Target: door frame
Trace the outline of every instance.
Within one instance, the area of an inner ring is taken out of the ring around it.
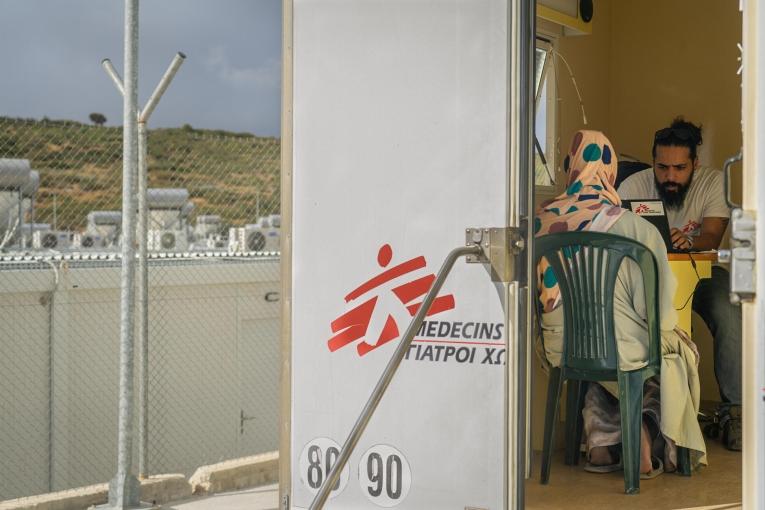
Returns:
[[[756,253],[761,261],[765,250],[765,214],[760,213],[765,210],[765,175],[757,170],[765,167],[765,107],[763,100],[765,96],[765,5],[755,0],[742,1],[742,37],[743,53],[742,90],[743,172],[742,209],[755,214],[756,222]],[[745,447],[742,453],[743,460],[742,481],[743,507],[749,509],[765,509],[765,489],[762,484],[762,474],[765,470],[765,344],[765,270],[756,271],[756,296],[752,302],[742,302],[742,377],[743,443]]]

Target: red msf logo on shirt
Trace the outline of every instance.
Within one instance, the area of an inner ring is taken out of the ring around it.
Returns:
[[[700,224],[692,220],[688,220],[690,221],[684,226],[680,229],[683,234],[690,234],[696,232],[701,226]]]
[[[360,285],[345,296],[345,302],[350,303],[364,297],[365,300],[330,323],[333,336],[327,342],[329,350],[333,352],[357,340],[363,340],[355,347],[360,357],[400,336],[397,320],[391,314],[384,311],[375,313],[379,300],[393,296],[393,306],[398,305],[402,316],[412,317],[416,314],[422,303],[421,299],[427,292],[435,279],[435,275],[431,273],[424,276],[414,278],[391,288],[389,292],[371,292],[387,283],[403,277],[426,267],[426,260],[422,255],[406,261],[385,270]],[[448,294],[436,297],[426,315],[430,316],[455,308],[454,295]],[[380,267],[385,268],[390,264],[393,254],[391,246],[385,243],[379,250],[377,259]],[[375,325],[369,335],[370,323]]]

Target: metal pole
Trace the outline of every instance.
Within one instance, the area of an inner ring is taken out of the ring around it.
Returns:
[[[140,320],[139,339],[140,344],[139,381],[140,386],[139,401],[139,478],[144,479],[149,475],[148,459],[148,420],[149,384],[148,380],[149,368],[149,328],[148,324],[149,308],[149,288],[147,254],[148,230],[148,209],[146,197],[148,182],[148,153],[147,130],[146,124],[162,96],[185,59],[185,54],[178,52],[152,94],[140,115],[138,120],[139,142],[138,210],[139,259],[139,276],[138,280],[140,300],[139,315]]]
[[[21,188],[19,188],[18,193],[18,208],[17,215],[18,213],[17,230],[19,244],[22,248],[26,248],[25,243],[23,229],[23,193]],[[30,233],[32,228],[30,225]]]
[[[292,221],[293,202],[292,198],[293,182],[292,176],[293,166],[293,65],[293,8],[294,0],[282,0],[282,94],[280,160],[281,164],[280,187],[282,223],[280,241],[281,261],[280,265],[281,287],[281,325],[280,416],[279,439],[279,504],[281,510],[286,510],[290,508],[292,453],[291,445],[292,421],[291,393],[292,389],[292,261],[292,238],[293,234]]]
[[[183,53],[178,52],[163,76],[137,119],[138,143],[138,188],[137,193],[138,221],[137,231],[139,251],[138,258],[138,291],[139,298],[138,318],[140,326],[139,331],[139,441],[139,479],[148,478],[148,408],[149,338],[148,317],[149,291],[147,253],[148,231],[148,210],[146,199],[148,180],[148,135],[146,123],[186,57]],[[123,81],[109,59],[103,59],[102,65],[121,94],[125,94]]]
[[[138,154],[137,133],[138,4],[138,0],[125,0],[124,64],[125,68],[125,82],[123,102],[123,178],[122,201],[122,240],[120,351],[120,382],[118,432],[118,459],[117,474],[110,484],[108,505],[112,508],[125,509],[138,506],[140,502],[140,484],[132,472],[132,450],[134,323],[135,230],[134,226],[135,214],[133,194],[134,178]]]
[[[149,350],[148,309],[149,301],[148,297],[149,285],[148,280],[147,247],[148,234],[147,223],[147,160],[148,154],[146,122],[138,121],[139,160],[138,187],[138,246],[139,250],[138,263],[138,287],[139,305],[138,309],[139,331],[139,402],[139,427],[138,431],[139,447],[139,455],[138,472],[139,479],[144,479],[148,477],[148,396]]]
[[[122,78],[121,78],[111,62],[109,58],[102,60],[102,65],[111,79],[112,79],[115,85],[118,89],[120,93],[124,98],[125,93]]]
[[[156,107],[156,106],[186,57],[184,53],[178,52],[159,82],[140,115],[139,122],[147,122]]]
[[[343,445],[337,460],[311,504],[310,510],[321,510],[329,497],[331,489],[339,479],[341,473],[362,434],[403,359],[433,302],[457,259],[462,256],[473,255],[478,255],[482,253],[481,247],[477,245],[457,247],[449,253],[438,273],[436,278],[412,321],[409,325],[376,385],[365,406]]]
[[[54,481],[54,379],[54,347],[55,319],[55,297],[59,282],[59,272],[55,265],[52,261],[45,262],[50,266],[54,274],[54,284],[49,294],[48,311],[48,408],[48,491],[53,493]]]
[[[17,222],[18,228],[17,232],[19,237],[19,245],[24,248],[24,200],[24,192],[23,194],[20,187],[19,189],[19,221]],[[32,231],[32,227],[30,225],[29,229],[30,233]]]

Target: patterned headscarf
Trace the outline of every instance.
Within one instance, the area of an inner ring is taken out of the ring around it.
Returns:
[[[617,159],[610,142],[600,131],[581,130],[575,134],[568,156],[568,178],[566,191],[552,200],[542,204],[538,210],[535,220],[535,233],[537,237],[547,234],[586,230],[606,232],[624,212],[621,206],[621,201],[614,187],[617,170]],[[548,313],[558,306],[560,301],[560,293],[557,281],[547,261],[543,257],[538,266],[538,287],[543,310]]]

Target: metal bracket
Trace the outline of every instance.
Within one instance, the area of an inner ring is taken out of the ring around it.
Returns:
[[[516,268],[516,258],[525,249],[525,241],[521,233],[521,228],[505,227],[503,228],[466,228],[466,246],[479,245],[482,251],[480,255],[470,255],[465,258],[468,263],[480,263],[489,265],[492,280],[496,282],[509,282],[515,280]]]
[[[754,299],[756,292],[756,280],[755,276],[756,262],[755,242],[756,238],[756,218],[754,212],[736,208],[731,213],[731,250],[719,250],[719,262],[731,263],[730,294],[730,301],[735,304],[744,301],[750,301]]]

